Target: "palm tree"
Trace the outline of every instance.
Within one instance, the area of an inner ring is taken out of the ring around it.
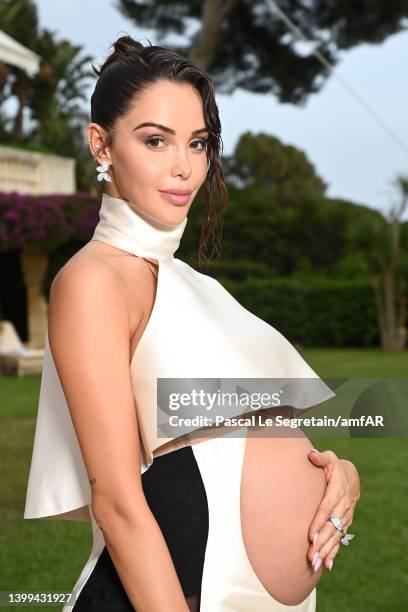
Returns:
[[[88,151],[85,146],[84,128],[88,118],[81,101],[88,102],[88,79],[95,79],[95,75],[90,69],[93,59],[92,55],[82,55],[82,47],[73,45],[68,40],[57,40],[53,32],[39,28],[36,5],[30,0],[0,0],[0,22],[4,31],[18,41],[26,45],[41,57],[40,68],[37,74],[31,75],[18,68],[0,64],[0,81],[3,86],[0,92],[0,136],[3,143],[17,145],[21,143],[32,145],[39,149],[53,152],[76,159],[77,184],[79,189],[86,190],[93,185]],[[13,116],[7,115],[1,106],[11,95],[17,99],[17,108]]]
[[[377,310],[380,327],[381,340],[383,351],[401,351],[405,350],[407,333],[406,324],[406,298],[408,267],[408,255],[407,250],[402,248],[401,232],[403,216],[408,207],[408,178],[400,175],[393,181],[399,196],[398,201],[390,210],[387,216],[389,246],[388,257],[383,257],[381,262],[380,273],[373,277]]]
[[[408,208],[408,177],[400,175],[394,180],[393,185],[399,198],[384,217],[382,214],[366,216],[358,220],[350,227],[357,248],[362,248],[370,270],[374,293],[380,333],[381,349],[387,352],[401,352],[405,350],[407,337],[406,318],[406,302],[408,271],[408,239],[407,224],[402,221],[405,212]]]

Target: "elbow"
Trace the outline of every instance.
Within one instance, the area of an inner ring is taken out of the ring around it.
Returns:
[[[135,492],[130,499],[123,499],[119,497],[113,498],[106,496],[93,496],[91,505],[93,514],[96,522],[104,534],[114,534],[123,530],[144,529],[151,515],[150,509],[142,492],[140,493]]]

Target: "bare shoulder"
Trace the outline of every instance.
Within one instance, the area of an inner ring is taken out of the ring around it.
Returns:
[[[52,318],[61,308],[66,316],[71,309],[76,310],[76,315],[85,314],[87,309],[96,309],[99,305],[106,309],[108,302],[112,307],[116,304],[116,315],[120,314],[121,310],[125,305],[119,276],[115,273],[113,268],[105,265],[95,257],[76,259],[74,257],[62,267],[53,279],[50,290],[49,309],[49,321],[52,322]]]
[[[99,242],[91,241],[80,250],[62,267],[54,278],[51,286],[49,318],[53,317],[56,302],[61,301],[67,310],[69,303],[74,308],[78,309],[82,306],[85,310],[94,308],[103,309],[111,308],[111,316],[127,319],[129,336],[134,333],[143,319],[146,309],[146,298],[152,291],[152,275],[143,259],[137,257]]]
[[[139,276],[142,282],[145,275],[146,264],[143,259],[133,256],[128,253],[104,244],[100,242],[90,241],[85,246],[72,256],[60,270],[54,278],[53,283],[58,284],[64,281],[68,282],[87,283],[91,278],[95,278],[95,282],[107,282],[118,287],[122,284],[122,287],[126,287],[126,280],[130,269],[134,276]]]

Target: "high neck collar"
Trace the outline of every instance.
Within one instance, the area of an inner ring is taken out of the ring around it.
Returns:
[[[99,240],[120,249],[138,256],[161,260],[172,258],[174,253],[178,249],[188,218],[186,217],[177,225],[167,224],[154,218],[138,207],[132,202],[103,193],[99,215],[100,219],[95,229],[91,240]]]

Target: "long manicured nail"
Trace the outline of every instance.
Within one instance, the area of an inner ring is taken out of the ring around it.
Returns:
[[[318,538],[319,533],[317,532],[315,532],[313,539],[313,544],[316,544],[316,542]]]
[[[319,568],[321,564],[321,560],[319,557],[314,565],[314,571],[316,572]]]
[[[313,558],[312,559],[312,565],[314,565],[318,557],[318,554],[317,550],[314,554]]]
[[[333,560],[331,559],[328,564],[329,567],[328,568],[331,572],[333,565]]]

